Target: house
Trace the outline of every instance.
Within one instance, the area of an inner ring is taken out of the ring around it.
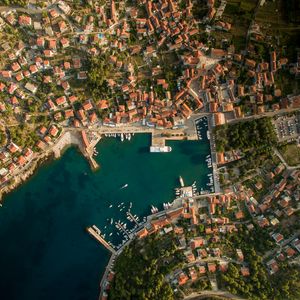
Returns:
[[[250,271],[248,267],[243,266],[243,268],[242,266],[240,270],[242,275],[243,276],[245,277],[250,276]]]
[[[277,244],[283,241],[284,239],[283,235],[279,233],[274,233],[272,236],[272,237],[275,241]]]
[[[19,15],[18,22],[20,26],[31,26],[32,24],[32,20],[30,16],[25,15],[21,15],[20,17]]]
[[[45,149],[47,145],[41,140],[40,140],[36,143],[36,147],[37,147],[42,150],[44,150]]]
[[[100,100],[97,104],[97,106],[100,110],[107,109],[109,106],[108,100]]]
[[[275,259],[271,259],[271,260],[266,263],[266,264],[268,268],[268,270],[271,275],[275,273],[279,270],[279,267]]]
[[[12,153],[13,154],[20,150],[20,149],[17,145],[12,142],[7,146],[9,147],[7,147],[11,154]]]
[[[49,132],[51,136],[56,137],[59,131],[58,128],[54,125],[53,124],[50,128]]]
[[[196,248],[203,246],[205,241],[202,237],[195,237],[197,238],[193,238],[190,242],[190,246],[193,251]]]
[[[142,229],[137,232],[136,231],[136,236],[141,239],[142,238],[146,237],[148,234],[149,233],[147,229],[145,228]]]
[[[55,100],[56,104],[56,105],[61,106],[59,105],[63,105],[67,103],[66,98],[66,96],[62,96],[60,97]]]
[[[237,257],[240,262],[244,261],[244,257],[243,253],[241,249],[236,249],[236,251]]]
[[[197,273],[194,267],[190,267],[189,270],[189,274],[192,281],[195,281],[196,280],[198,276],[197,277]]]
[[[179,285],[181,286],[185,284],[189,279],[187,275],[182,271],[178,276],[177,278],[178,282]]]
[[[215,273],[217,269],[217,267],[215,263],[207,263],[208,271],[208,272],[213,273]]]
[[[225,117],[223,113],[219,112],[213,114],[213,119],[215,126],[221,125],[225,124]]]
[[[25,86],[25,88],[29,91],[34,94],[36,93],[38,87],[35,85],[29,82],[27,82]]]

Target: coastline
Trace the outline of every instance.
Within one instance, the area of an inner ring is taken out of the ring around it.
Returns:
[[[39,168],[49,162],[55,159],[60,159],[64,153],[69,147],[73,146],[77,147],[80,152],[88,159],[86,153],[84,153],[80,140],[77,135],[78,134],[68,131],[62,134],[58,139],[57,143],[52,146],[53,147],[47,150],[42,154],[32,160],[26,170],[17,175],[13,177],[13,182],[2,188],[0,192],[0,203],[3,203],[5,196],[17,188],[24,183],[38,172]]]
[[[101,139],[101,136],[106,134],[113,133],[121,134],[122,133],[151,133],[151,145],[160,147],[164,146],[166,141],[177,140],[198,140],[195,127],[195,122],[197,119],[208,115],[204,113],[202,114],[195,114],[188,120],[186,122],[185,126],[179,129],[156,129],[139,126],[105,127],[105,126],[90,128],[80,128],[76,129],[64,128],[59,138],[47,149],[43,153],[32,159],[29,166],[25,167],[29,170],[23,170],[19,173],[14,175],[14,181],[1,189],[0,192],[0,203],[2,203],[4,196],[8,194],[27,180],[35,173],[42,164],[53,159],[59,159],[70,146],[76,146],[80,152],[88,161],[93,171],[97,171],[100,167],[93,157],[94,149]],[[82,135],[83,131],[86,134],[91,136],[90,144],[86,147],[84,144]]]

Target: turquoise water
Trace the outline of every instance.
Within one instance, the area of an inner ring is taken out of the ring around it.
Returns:
[[[125,213],[118,210],[117,205],[124,201],[124,206],[133,203],[132,212],[141,216],[150,213],[150,204],[159,205],[174,199],[174,187],[179,186],[178,175],[182,176],[186,184],[191,184],[195,179],[199,188],[208,182],[207,173],[209,172],[204,159],[209,152],[209,145],[206,140],[202,142],[196,141],[172,142],[168,143],[174,150],[170,153],[149,153],[150,135],[134,135],[133,140],[121,142],[113,138],[107,138],[101,141],[97,147],[99,154],[96,158],[102,167],[96,172],[92,172],[87,162],[75,148],[68,149],[60,160],[54,161],[40,168],[37,174],[15,191],[5,197],[4,205],[0,210],[0,299],[7,300],[20,299],[24,300],[57,299],[61,300],[97,299],[99,281],[109,258],[109,253],[86,233],[85,227],[94,224],[109,234],[114,229],[107,220],[109,218],[120,219],[124,218]],[[127,182],[128,188],[120,189]],[[108,208],[111,203],[114,208]]]

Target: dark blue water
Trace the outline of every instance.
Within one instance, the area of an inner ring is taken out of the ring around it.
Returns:
[[[102,168],[96,172],[92,172],[87,162],[75,148],[68,149],[62,158],[41,167],[37,174],[15,191],[5,197],[3,206],[0,210],[0,299],[7,300],[20,299],[24,300],[83,299],[97,299],[99,291],[99,281],[109,258],[109,253],[86,233],[85,227],[94,224],[108,234],[116,229],[106,219],[124,219],[125,212],[120,212],[117,206],[122,202],[128,206],[133,203],[132,212],[142,216],[150,213],[150,204],[159,205],[174,199],[174,187],[179,186],[178,178],[180,174],[184,179],[186,184],[191,184],[195,179],[199,188],[208,182],[205,158],[209,151],[209,145],[206,140],[202,142],[196,141],[172,142],[168,143],[174,150],[170,153],[149,154],[150,135],[135,135],[133,139],[122,143],[116,139],[106,138],[99,143],[97,149],[101,153],[96,157]],[[128,188],[121,190],[120,187],[127,182]],[[108,208],[111,203],[114,208]]]

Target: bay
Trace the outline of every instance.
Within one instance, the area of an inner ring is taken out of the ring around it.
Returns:
[[[127,208],[132,201],[132,212],[142,217],[150,213],[150,205],[161,207],[163,202],[168,202],[174,199],[174,188],[179,186],[178,178],[180,174],[187,185],[197,181],[197,187],[206,189],[207,174],[212,171],[207,168],[205,160],[210,151],[206,137],[201,141],[174,141],[166,143],[173,148],[172,153],[149,153],[151,136],[147,134],[136,134],[131,140],[122,142],[113,138],[104,138],[97,146],[98,155],[96,159],[100,166],[100,170],[92,172],[87,162],[75,148],[69,148],[60,159],[42,166],[34,176],[19,188],[5,197],[3,206],[0,210],[0,287],[1,299],[8,300],[21,299],[25,300],[72,299],[97,300],[99,292],[99,282],[109,257],[109,252],[89,236],[85,230],[86,226],[96,224],[103,232],[116,234],[116,230],[110,223],[110,219],[125,219],[125,210],[120,212],[120,203]],[[120,189],[124,184],[128,184],[128,188]]]

